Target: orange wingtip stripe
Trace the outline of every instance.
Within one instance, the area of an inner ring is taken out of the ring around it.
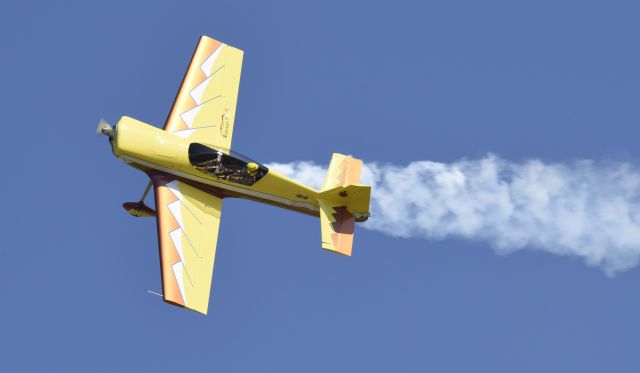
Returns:
[[[346,172],[344,183],[343,185],[347,185],[356,184],[360,182],[361,173],[362,169],[362,162],[361,160],[349,157],[346,162],[346,167],[347,171]]]
[[[353,240],[353,234],[345,234],[335,233],[331,236],[334,243],[335,250],[346,255],[351,255]]]
[[[185,302],[180,292],[177,280],[171,266],[181,260],[169,235],[169,233],[178,228],[178,224],[169,209],[167,205],[177,199],[173,194],[165,185],[173,179],[165,176],[154,176],[153,179],[155,187],[157,215],[158,235],[159,240],[161,269],[163,293],[163,297],[165,301],[179,305],[184,306]]]
[[[335,177],[335,183],[331,187],[345,186],[359,183],[361,175],[362,167],[362,162],[361,160],[349,157],[346,157],[341,163],[338,167],[337,177]]]
[[[190,95],[191,91],[206,78],[206,74],[202,71],[201,66],[210,55],[223,44],[214,39],[202,35],[197,46],[178,93],[165,125],[164,130],[172,132],[189,128],[180,117],[181,114],[196,106],[196,103]]]
[[[344,247],[340,248],[340,247],[336,248],[333,244],[323,242],[322,244],[322,248],[333,253],[339,254],[347,256],[351,256],[352,254],[352,248],[350,247]]]
[[[336,179],[337,179],[335,184],[334,187],[339,186],[344,186],[347,176],[348,164],[346,160],[342,162],[341,163],[338,167],[339,172]]]

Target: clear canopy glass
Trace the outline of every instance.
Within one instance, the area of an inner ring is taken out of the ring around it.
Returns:
[[[242,155],[226,149],[217,149],[198,143],[192,143],[189,147],[189,161],[196,169],[219,179],[248,186],[252,185],[258,181],[268,173],[268,168]]]

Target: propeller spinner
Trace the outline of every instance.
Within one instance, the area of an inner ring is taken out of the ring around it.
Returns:
[[[102,135],[102,134],[106,135],[110,138],[112,138],[115,134],[115,128],[111,125],[105,120],[104,119],[100,119],[96,132],[97,135]]]

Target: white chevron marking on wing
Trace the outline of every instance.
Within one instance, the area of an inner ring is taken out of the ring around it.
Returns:
[[[177,251],[181,262],[184,262],[184,257],[182,245],[182,235],[183,229],[179,228],[169,233],[171,240],[172,240]]]
[[[188,202],[183,195],[179,190],[179,183],[177,180],[173,180],[165,185],[167,186],[174,195],[185,207],[189,213],[193,216],[198,223],[202,225],[200,218],[192,211],[192,209],[187,202]],[[184,229],[184,226],[180,222],[181,227]],[[186,229],[185,234],[186,236]]]
[[[220,70],[225,66],[223,66],[218,69],[212,73],[212,75],[207,78],[195,87],[190,93],[191,97],[193,98],[197,105],[203,104],[202,99],[207,88],[212,81],[216,78],[216,73]]]
[[[222,44],[202,63],[201,68],[205,75],[208,77],[212,74],[211,70],[222,49],[226,46],[226,44]]]
[[[181,205],[181,201],[179,199],[168,204],[167,206],[173,215],[180,227],[184,229],[184,223],[182,217],[180,206]]]
[[[185,303],[186,305],[187,303],[186,294],[184,290],[184,286],[182,272],[183,266],[182,262],[178,262],[174,264],[173,263],[172,268],[173,272],[178,284],[180,292]]]
[[[185,199],[183,195],[180,191],[180,183],[179,181],[174,179],[166,184],[166,185],[174,195],[177,198],[183,203],[185,203]]]
[[[179,130],[172,133],[180,137],[185,138],[189,137],[192,133],[196,131],[196,129],[190,129],[186,130]]]
[[[193,108],[192,108],[181,114],[180,115],[181,118],[189,128],[193,128],[193,123],[199,111],[201,110],[202,106],[197,106]]]
[[[210,81],[211,77],[209,77],[196,86],[190,93],[191,97],[192,97],[198,106],[202,103],[202,98]]]

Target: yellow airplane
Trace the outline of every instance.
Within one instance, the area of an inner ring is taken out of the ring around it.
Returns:
[[[362,161],[334,152],[321,191],[316,190],[296,182],[260,164],[230,150],[240,78],[243,51],[202,35],[198,44],[163,130],[123,115],[115,127],[100,121],[97,133],[107,135],[114,155],[129,165],[146,173],[151,179],[140,201],[123,203],[123,207],[134,216],[156,216],[160,252],[163,301],[202,313],[207,313],[216,247],[223,199],[229,197],[244,198],[284,208],[320,218],[323,249],[351,256],[355,222],[365,221],[369,216],[370,186],[360,184]],[[145,205],[144,200],[153,185],[154,189],[156,211]]]

